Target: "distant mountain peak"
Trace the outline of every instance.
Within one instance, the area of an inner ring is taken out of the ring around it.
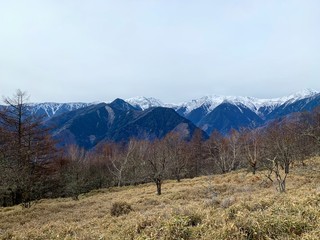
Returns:
[[[29,108],[30,112],[36,115],[43,116],[48,119],[56,115],[58,115],[67,112],[85,107],[97,104],[98,103],[85,103],[79,102],[61,103],[49,102],[46,102],[42,103],[28,103],[27,105]]]
[[[302,99],[314,96],[320,94],[318,91],[311,89],[306,89],[295,93],[291,95],[278,98],[263,99],[259,98],[242,96],[233,96],[213,95],[209,95],[202,97],[198,99],[194,99],[190,101],[182,103],[183,104],[179,105],[185,109],[184,114],[186,115],[190,113],[195,109],[203,107],[209,112],[213,110],[218,106],[223,103],[228,102],[237,105],[242,105],[248,108],[254,112],[258,114],[260,108],[268,108],[271,110],[278,106],[282,105],[282,104],[296,101]]]
[[[203,106],[204,107],[206,108],[208,112],[210,112],[216,108],[218,106],[223,103],[226,103],[241,104],[255,111],[256,109],[255,105],[253,103],[256,99],[251,97],[233,96],[212,95],[208,95],[198,99],[194,99],[188,102],[182,103],[181,106],[185,108],[185,113],[183,114],[187,114],[193,111],[193,110]]]
[[[116,99],[112,102],[109,105],[114,108],[125,111],[132,110],[137,110],[137,108],[133,106],[129,103],[122,99],[118,98]]]
[[[319,92],[315,90],[307,88],[307,89],[302,90],[297,92],[293,94],[288,96],[289,97],[295,99],[295,100],[302,99],[309,97],[311,97],[315,95],[319,94]]]
[[[124,100],[129,103],[133,106],[141,109],[142,110],[149,109],[147,108],[154,107],[162,107],[166,105],[161,101],[158,99],[151,97],[138,96],[136,97],[131,98]]]
[[[124,100],[119,98],[117,98],[110,103],[111,104],[126,104],[128,103]]]
[[[298,94],[306,96],[314,95],[319,93],[320,92],[314,89],[308,88],[305,89],[300,91],[295,94]]]

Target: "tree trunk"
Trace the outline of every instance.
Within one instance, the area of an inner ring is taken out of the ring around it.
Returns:
[[[102,180],[100,176],[99,183],[99,187],[97,188],[101,189],[102,187]]]
[[[257,168],[256,163],[253,163],[252,166],[252,170],[254,176],[256,173]]]
[[[181,182],[181,179],[179,174],[176,178],[177,182]]]
[[[17,189],[14,194],[14,204],[17,205],[21,203],[22,203],[22,191],[19,189]]]
[[[290,162],[285,162],[285,167],[284,171],[285,169],[285,174],[288,174],[289,172],[289,170]]]
[[[7,207],[7,203],[5,195],[3,198],[2,207]]]
[[[285,179],[281,181],[279,181],[279,190],[282,194],[283,193],[286,191],[286,180]]]
[[[156,177],[155,181],[157,188],[157,195],[161,195],[161,179],[157,178]]]
[[[179,170],[176,170],[176,178],[177,182],[180,182],[181,181],[180,172]]]

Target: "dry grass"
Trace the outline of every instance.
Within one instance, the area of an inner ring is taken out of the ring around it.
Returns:
[[[276,185],[265,182],[265,178],[260,171],[255,176],[244,171],[239,171],[228,174],[190,179],[186,179],[179,183],[168,181],[163,184],[163,195],[157,197],[155,185],[149,184],[133,187],[114,188],[95,191],[81,196],[79,201],[67,199],[42,200],[29,209],[24,209],[20,206],[5,208],[0,208],[0,239],[166,239],[320,239],[320,158],[314,158],[307,161],[307,167],[295,166],[288,178],[287,193],[279,194],[275,189]],[[118,202],[127,202],[133,210],[117,217],[110,214],[113,204]]]

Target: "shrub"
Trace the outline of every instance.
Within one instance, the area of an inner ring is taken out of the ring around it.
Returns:
[[[111,210],[111,215],[114,216],[118,217],[118,216],[127,214],[133,210],[131,206],[131,205],[126,202],[117,202],[113,203]]]
[[[148,227],[151,227],[153,225],[154,221],[150,219],[145,219],[141,221],[136,225],[136,232],[139,234],[145,229]]]
[[[165,231],[165,238],[168,239],[184,239],[184,240],[192,238],[191,237],[191,231],[189,227],[190,225],[190,220],[188,217],[184,216],[174,216],[173,218],[169,220],[166,224]]]
[[[297,216],[283,213],[279,214],[274,214],[263,212],[257,212],[254,214],[248,211],[235,213],[233,211],[229,213],[229,218],[234,219],[235,225],[242,236],[246,239],[281,239],[286,237],[295,239],[299,237],[303,234],[313,229],[313,225],[301,216]]]
[[[190,214],[186,216],[189,218],[189,222],[188,225],[193,227],[196,226],[197,226],[202,223],[202,219],[200,215],[196,214]]]
[[[174,215],[169,219],[163,223],[162,233],[164,237],[164,239],[168,239],[172,240],[179,239],[183,240],[192,239],[197,239],[194,234],[195,234],[194,230],[198,228],[201,224],[202,223],[202,219],[201,215],[186,210],[176,215]]]

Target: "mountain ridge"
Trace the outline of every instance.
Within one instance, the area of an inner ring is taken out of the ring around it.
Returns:
[[[92,105],[55,116],[47,121],[47,125],[54,126],[53,131],[53,135],[58,141],[62,147],[72,144],[75,144],[86,149],[91,149],[102,143],[109,142],[127,142],[132,138],[136,139],[151,140],[165,137],[165,135],[171,132],[177,132],[183,139],[190,139],[196,130],[202,131],[193,124],[192,122],[181,116],[171,108],[157,107],[149,108],[145,110],[141,110],[137,109],[128,103],[121,99],[117,99],[110,103],[101,103],[96,105]],[[207,137],[206,133],[202,132],[203,137]]]
[[[209,113],[222,103],[226,101],[235,104],[242,104],[258,114],[264,114],[265,110],[271,111],[276,107],[286,103],[291,103],[295,101],[314,96],[320,94],[320,92],[312,89],[307,89],[285,96],[277,98],[260,98],[240,96],[207,95],[200,98],[184,102],[178,104],[174,103],[165,103],[160,100],[153,97],[147,97],[141,96],[124,99],[125,102],[138,109],[145,110],[151,107],[164,107],[173,108],[182,115],[187,115],[197,108],[202,107]],[[49,118],[57,114],[58,114],[88,106],[97,104],[103,102],[93,102],[89,103],[83,102],[68,102],[64,103],[48,102],[44,102],[42,103],[28,103],[33,112],[37,114],[41,113]],[[112,102],[104,102],[108,104]],[[261,112],[258,112],[260,108]]]
[[[305,89],[289,95],[281,97],[275,98],[259,98],[243,96],[234,96],[212,95],[207,95],[197,99],[193,99],[189,101],[177,104],[173,103],[164,103],[159,99],[144,97],[135,97],[127,99],[129,103],[133,105],[139,106],[139,104],[143,104],[145,106],[145,102],[149,103],[149,107],[161,106],[165,107],[178,108],[186,108],[185,114],[189,113],[193,110],[202,106],[202,105],[206,105],[209,111],[212,111],[216,107],[225,101],[236,103],[241,103],[253,110],[257,110],[262,107],[266,107],[277,106],[281,105],[289,101],[294,101],[298,100],[319,94],[320,92],[315,90],[309,89]],[[157,103],[155,105],[150,104],[151,103]],[[162,105],[159,104],[162,103]]]
[[[81,112],[84,114],[89,114],[90,109],[94,109],[98,106],[103,106],[100,110],[105,116],[106,125],[103,121],[99,123],[104,126],[103,131],[104,131],[115,122],[123,125],[132,123],[131,119],[141,115],[141,112],[148,112],[149,109],[160,108],[168,108],[173,110],[182,117],[188,120],[196,126],[203,130],[209,135],[214,131],[218,131],[226,135],[232,129],[238,130],[244,127],[256,127],[261,126],[269,121],[297,112],[310,111],[314,108],[320,105],[320,92],[313,90],[307,89],[290,95],[278,98],[265,99],[261,99],[250,97],[225,96],[211,95],[179,104],[168,104],[152,97],[138,97],[125,100],[118,98],[109,103],[83,103],[79,102],[75,103],[32,103],[27,105],[28,112],[38,115],[43,115],[45,120],[50,122],[51,119],[59,119],[59,124],[66,124],[70,119]],[[93,119],[98,122],[100,121],[100,113],[96,116],[92,115],[92,119],[87,118],[87,121],[92,123]],[[156,114],[159,119],[162,118],[161,114]],[[140,127],[145,127],[139,121]],[[136,129],[137,134],[143,134]],[[84,127],[86,123],[81,123]],[[132,130],[136,127],[130,127]],[[78,112],[75,115],[74,111]],[[122,135],[121,138],[126,138]]]

